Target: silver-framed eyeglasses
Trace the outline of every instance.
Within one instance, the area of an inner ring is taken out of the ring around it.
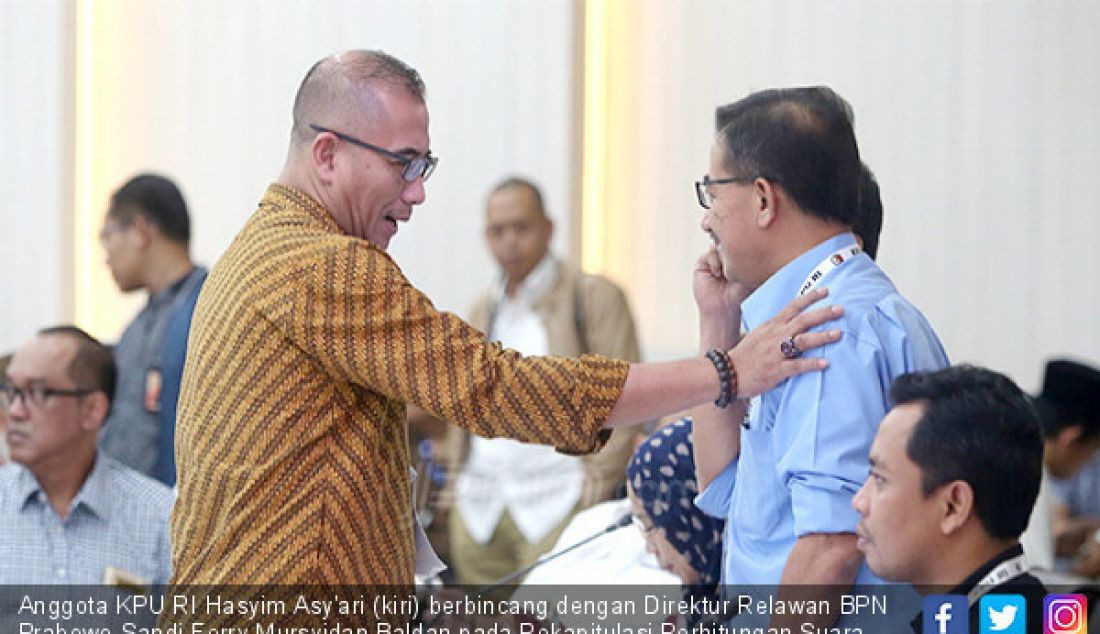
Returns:
[[[695,189],[699,205],[705,209],[710,209],[715,196],[711,193],[710,188],[717,185],[736,183],[747,183],[752,182],[756,178],[744,177],[734,177],[718,179],[713,179],[708,175],[704,175],[702,179],[695,182]]]
[[[341,140],[361,148],[369,150],[389,158],[403,165],[402,177],[405,181],[411,183],[422,177],[426,182],[434,171],[439,161],[438,157],[432,156],[430,152],[422,156],[409,156],[391,151],[358,139],[349,135],[324,127],[314,124],[310,124],[310,128],[318,133],[329,133]]]
[[[30,405],[39,408],[43,407],[51,397],[79,397],[94,393],[95,389],[66,389],[54,388],[41,384],[36,384],[23,388],[10,383],[2,383],[0,387],[0,410],[8,411],[16,400],[22,400],[24,406]]]

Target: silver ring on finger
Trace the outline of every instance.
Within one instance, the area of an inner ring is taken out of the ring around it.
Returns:
[[[803,351],[796,344],[794,336],[791,336],[780,342],[780,353],[787,359],[792,360],[800,357]]]

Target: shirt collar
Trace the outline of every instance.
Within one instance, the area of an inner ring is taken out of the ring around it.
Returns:
[[[851,232],[845,232],[825,240],[788,263],[769,278],[742,303],[742,318],[749,331],[777,314],[785,305],[795,298],[802,284],[814,269],[828,256],[839,249],[857,244],[855,237]]]
[[[343,235],[346,234],[327,209],[307,194],[291,186],[276,182],[270,184],[261,201],[261,207],[265,204],[292,209],[303,212],[321,223],[326,231]]]
[[[387,251],[367,240],[350,236],[337,222],[326,208],[308,194],[291,186],[276,182],[271,183],[260,202],[260,209],[288,211],[306,216],[317,224],[320,229],[327,233],[355,238],[361,246],[369,249],[382,256],[396,267],[396,263]]]
[[[183,288],[190,279],[199,271],[199,267],[193,265],[190,271],[179,279],[150,297],[148,302],[150,305],[170,302]]]
[[[987,573],[999,564],[1023,553],[1023,549],[1020,544],[1016,544],[988,561],[956,586],[945,594],[967,595]],[[923,632],[923,610],[917,612],[910,623],[912,631],[916,633]]]
[[[16,500],[19,510],[24,510],[31,501],[37,497],[41,490],[39,483],[32,473],[25,467],[17,463],[12,463],[19,469],[15,487]]]
[[[499,275],[496,281],[494,289],[494,296],[498,302],[509,302],[522,305],[530,308],[546,297],[556,284],[558,272],[557,260],[548,252],[521,282],[514,297],[508,298],[505,293],[506,281],[504,274]]]
[[[101,452],[97,451],[95,462],[92,469],[74,500],[71,509],[75,510],[81,504],[99,518],[104,520],[108,511],[112,494],[117,495],[117,491],[112,492],[107,480],[107,471],[111,468],[110,459]]]
[[[70,511],[75,510],[78,506],[83,505],[96,516],[102,519],[106,516],[111,497],[111,492],[106,482],[109,458],[97,451],[95,462],[92,468],[70,506]],[[46,503],[45,494],[36,478],[27,468],[20,465],[20,471],[16,485],[16,499],[20,510],[25,510],[32,500],[36,499]]]

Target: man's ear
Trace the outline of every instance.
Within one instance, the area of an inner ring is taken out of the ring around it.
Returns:
[[[109,401],[107,395],[101,391],[97,391],[83,397],[83,402],[80,411],[80,424],[81,428],[87,431],[97,431],[104,425],[109,409]]]
[[[1079,441],[1084,432],[1084,427],[1080,424],[1073,424],[1062,428],[1055,436],[1055,440],[1056,444],[1064,448],[1069,448]]]
[[[941,532],[945,535],[950,535],[961,529],[974,513],[974,493],[969,483],[960,480],[956,480],[941,487],[937,494],[941,502],[940,507],[942,513],[940,521]]]
[[[769,227],[777,219],[776,210],[779,192],[773,183],[764,178],[760,177],[753,180],[754,197],[757,226],[762,229]]]
[[[137,238],[139,242],[139,246],[144,249],[153,242],[154,232],[160,232],[144,214],[139,212],[134,214],[130,223],[130,229]]]
[[[330,133],[319,133],[311,143],[310,148],[311,157],[314,168],[323,183],[331,185],[335,176],[336,146],[337,138]]]

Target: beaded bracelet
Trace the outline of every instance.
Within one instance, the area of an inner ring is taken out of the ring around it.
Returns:
[[[720,383],[720,395],[714,402],[715,406],[725,409],[733,399],[734,395],[736,376],[735,372],[727,352],[717,349],[711,349],[706,353],[706,357],[713,363],[718,374]]]

